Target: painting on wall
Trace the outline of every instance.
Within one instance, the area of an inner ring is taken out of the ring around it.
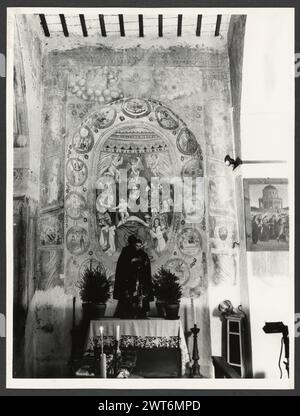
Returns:
[[[237,271],[238,267],[236,254],[232,253],[220,252],[211,252],[211,264],[213,272],[210,276],[210,282],[215,286],[235,286],[237,283]]]
[[[82,254],[88,249],[89,245],[89,240],[87,231],[83,228],[78,226],[72,226],[68,231],[66,237],[66,244],[68,249],[70,253],[77,255],[81,255]]]
[[[40,246],[58,246],[62,244],[64,239],[63,230],[64,213],[60,209],[59,211],[55,211],[46,215],[42,216],[40,220]]]
[[[238,241],[238,236],[237,229],[236,220],[230,216],[218,215],[209,215],[208,221],[209,223],[209,235],[210,245],[212,249],[217,250],[231,250],[234,242]]]
[[[63,181],[62,164],[61,155],[58,154],[53,156],[46,158],[45,162],[41,169],[43,170],[41,174],[42,178],[41,195],[41,204],[43,209],[57,208],[63,204]]]
[[[74,276],[80,274],[81,262],[89,262],[92,255],[98,260],[113,278],[117,261],[123,248],[128,244],[128,237],[133,234],[142,241],[144,249],[150,259],[153,272],[167,263],[169,268],[176,271],[184,287],[184,294],[190,296],[191,290],[194,296],[200,296],[199,288],[204,288],[204,268],[199,260],[204,249],[203,234],[205,223],[204,161],[198,136],[169,108],[159,101],[143,98],[129,98],[119,100],[112,105],[102,107],[89,112],[84,119],[69,136],[69,141],[66,145],[65,179],[66,183],[65,204],[65,243],[66,247],[65,274],[73,281],[65,281],[69,293],[73,293]],[[71,259],[81,258],[75,265]],[[71,125],[72,121],[68,120],[67,126]]]
[[[195,153],[198,147],[198,145],[196,139],[192,133],[191,131],[186,128],[182,129],[177,138],[177,146],[179,151],[185,155],[191,155]]]
[[[66,124],[69,133],[65,148],[66,155],[65,168],[65,271],[66,279],[65,284],[68,293],[74,293],[74,276],[79,276],[82,262],[90,261],[90,256],[94,256],[114,279],[116,264],[122,250],[128,243],[128,237],[132,234],[142,240],[144,249],[150,260],[153,273],[166,263],[180,278],[183,288],[184,296],[199,296],[205,288],[206,271],[201,261],[205,250],[205,165],[200,140],[202,128],[193,124],[189,126],[170,108],[161,101],[146,97],[120,98],[112,103],[85,109],[83,119],[79,122],[80,115],[74,116],[79,104],[73,95],[68,94],[69,99]]]
[[[53,287],[58,286],[64,286],[64,282],[61,278],[61,274],[63,273],[63,258],[64,258],[62,249],[43,249],[39,251],[39,273],[38,286],[39,290],[46,290]]]
[[[289,249],[289,214],[288,191],[288,183],[287,179],[244,179],[244,197],[246,225],[246,239],[248,251],[280,251]]]
[[[232,178],[225,176],[215,177],[210,179],[208,185],[208,200],[210,212],[214,214],[228,216],[226,215],[234,214],[235,210],[234,201],[233,182]]]
[[[75,220],[79,220],[87,214],[87,203],[84,197],[80,194],[74,191],[70,192],[69,192],[67,198],[66,196],[65,205],[65,210],[67,214],[71,219]]]
[[[128,236],[135,233],[144,243],[150,259],[154,259],[161,256],[166,250],[172,225],[173,216],[169,200],[162,198],[162,192],[158,189],[159,203],[157,209],[151,205],[150,197],[155,193],[155,184],[151,183],[151,177],[169,176],[171,172],[170,167],[171,165],[168,152],[156,152],[148,153],[146,148],[145,153],[136,153],[135,142],[130,139],[131,153],[116,154],[104,151],[100,152],[99,159],[97,165],[99,177],[97,181],[96,193],[97,229],[101,251],[106,255],[113,256],[118,255],[123,247],[127,244]],[[116,193],[114,193],[110,183],[104,183],[105,178],[111,178],[120,181],[116,186]],[[126,182],[127,193],[125,197],[120,196],[120,189],[123,184],[122,180]],[[141,177],[145,179],[145,190],[139,182]],[[126,143],[125,137],[122,141],[124,147]],[[110,140],[105,146],[110,146]],[[121,170],[125,176],[120,176]]]
[[[87,178],[88,174],[88,170],[86,164],[81,160],[77,158],[70,158],[66,166],[66,174],[69,182],[72,186],[76,187],[80,186],[84,184]]]
[[[202,239],[199,231],[195,228],[189,227],[185,227],[181,232],[178,237],[178,245],[180,252],[184,255],[189,256],[193,256],[198,255],[198,254],[202,248]]]

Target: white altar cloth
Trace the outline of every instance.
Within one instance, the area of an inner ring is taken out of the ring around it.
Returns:
[[[180,349],[181,357],[181,368],[182,374],[186,374],[186,367],[190,360],[182,326],[180,319],[176,320],[168,320],[159,318],[141,319],[128,319],[105,318],[97,320],[93,320],[90,322],[85,351],[93,351],[94,342],[100,339],[100,326],[104,326],[104,341],[105,345],[113,343],[116,332],[116,326],[120,324],[120,343],[121,347],[148,348],[176,348]]]

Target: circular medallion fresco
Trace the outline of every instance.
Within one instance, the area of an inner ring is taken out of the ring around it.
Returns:
[[[182,177],[190,177],[194,178],[199,177],[203,177],[203,167],[201,162],[200,159],[196,158],[192,158],[194,159],[190,160],[183,166],[182,171]]]
[[[92,116],[91,123],[93,130],[95,131],[99,129],[103,129],[108,127],[112,125],[114,122],[116,118],[116,111],[114,107],[104,107],[99,111]]]
[[[75,220],[78,220],[82,218],[87,208],[85,198],[80,194],[76,192],[69,192],[67,197],[65,201],[65,207],[67,215],[71,218]]]
[[[89,245],[89,239],[87,230],[81,227],[77,226],[72,226],[68,231],[66,237],[66,242],[67,248],[69,252],[75,255],[80,255],[82,254],[88,249]]]
[[[183,230],[182,230],[177,239],[177,243],[178,247],[182,254],[189,256],[194,256],[198,254],[202,247],[202,239],[200,233],[196,228],[188,227]]]
[[[180,132],[177,138],[177,147],[180,152],[186,155],[191,155],[195,153],[198,148],[198,144],[195,137],[192,132],[189,129],[185,128],[180,131]]]
[[[76,133],[73,138],[72,144],[75,151],[82,154],[90,152],[94,144],[94,139],[93,134],[90,129],[86,126],[82,126]]]
[[[189,184],[187,179],[184,184],[184,193],[183,208],[183,212],[186,223],[201,223],[204,215],[205,206],[204,203],[204,196],[203,179],[198,185],[194,190],[193,184]]]
[[[186,284],[189,281],[190,277],[190,271],[189,266],[185,261],[180,258],[172,258],[165,263],[164,267],[169,270],[176,275],[179,279],[179,281],[182,286]]]
[[[81,160],[77,158],[73,158],[69,159],[66,165],[66,175],[69,182],[72,186],[80,186],[84,184],[87,178],[88,174],[88,169],[85,163]]]
[[[159,125],[165,129],[173,130],[177,128],[178,128],[179,124],[174,115],[168,108],[161,106],[163,107],[158,107],[155,112],[156,117],[159,124]]]
[[[88,269],[93,269],[91,270],[98,268],[104,273],[106,273],[106,271],[102,263],[98,260],[94,258],[90,258],[82,262],[79,268],[79,277],[81,277],[87,268]]]
[[[102,183],[99,184],[99,188],[101,185],[102,189],[99,189],[98,194],[96,200],[96,209],[100,214],[104,214],[115,205],[115,201],[114,192],[113,186],[109,182],[102,185]]]
[[[124,113],[128,116],[132,118],[140,118],[145,116],[149,114],[151,110],[151,108],[149,104],[146,100],[136,98],[132,98],[127,100],[123,103],[122,109]]]

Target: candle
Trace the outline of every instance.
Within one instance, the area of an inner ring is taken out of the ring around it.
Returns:
[[[103,354],[103,335],[104,327],[102,326],[99,327],[100,334],[100,338],[101,350],[101,354]]]
[[[100,378],[105,378],[107,377],[106,360],[106,354],[101,353],[100,356]]]
[[[116,340],[119,341],[120,339],[120,325],[117,325],[116,328]]]
[[[73,297],[73,314],[72,318],[73,317],[72,321],[73,325],[73,329],[75,328],[76,322],[75,318],[75,314],[76,308],[75,310],[76,304],[76,297]]]
[[[191,304],[192,320],[194,325],[196,325],[196,316],[195,309],[194,300],[192,296],[191,299]]]
[[[104,327],[102,326],[99,327],[100,335],[100,339],[103,339],[103,335]]]

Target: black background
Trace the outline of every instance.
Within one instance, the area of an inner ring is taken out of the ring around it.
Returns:
[[[172,400],[187,399],[187,396],[198,397],[202,405],[201,409],[202,413],[206,411],[212,412],[218,408],[228,413],[239,414],[245,409],[246,404],[248,411],[261,411],[262,404],[259,399],[254,402],[253,397],[245,403],[242,408],[232,406],[233,401],[228,397],[209,398],[208,396],[229,396],[236,401],[238,396],[300,396],[300,337],[295,339],[295,358],[296,362],[295,373],[295,390],[166,390],[155,390],[155,381],[152,390],[104,390],[99,389],[87,390],[83,389],[79,390],[25,390],[6,389],[6,380],[5,338],[0,338],[0,396],[43,396],[43,405],[37,409],[39,414],[45,410],[56,411],[56,402],[44,396],[72,396],[72,406],[69,410],[78,409],[83,400],[76,396],[99,396],[90,398],[86,411],[97,411],[97,403],[106,398],[112,401],[118,396],[124,400],[130,400],[132,396],[159,396],[161,400],[165,399]],[[150,2],[142,1],[121,1],[77,0],[67,1],[63,0],[57,1],[52,0],[10,1],[1,0],[0,9],[0,53],[6,54],[6,7],[13,7],[132,7],[179,7],[246,7],[295,7],[295,52],[300,52],[299,36],[300,8],[296,1],[259,1],[255,0],[247,1],[194,1],[190,0],[178,1],[154,0]],[[1,193],[0,206],[0,313],[6,314],[6,222],[5,218],[6,162],[6,78],[0,78],[0,141],[1,145],[0,158],[0,189]],[[298,209],[300,198],[298,183],[298,177],[300,170],[300,164],[295,163],[296,188],[295,193],[295,276],[295,312],[300,313],[300,293],[298,275],[300,260],[297,255],[299,244],[299,232]],[[295,79],[296,108],[295,121],[295,156],[299,155],[299,128],[300,120],[299,113],[300,77]],[[25,397],[20,401],[13,403],[23,412],[34,413],[34,409]],[[277,397],[270,397],[267,405],[282,412],[286,411],[286,407],[279,402]],[[1,397],[0,402],[0,408],[4,407],[5,399]],[[289,408],[296,404],[290,397]],[[142,397],[136,397],[136,400],[142,400]],[[7,279],[12,279],[12,276],[7,276]]]

